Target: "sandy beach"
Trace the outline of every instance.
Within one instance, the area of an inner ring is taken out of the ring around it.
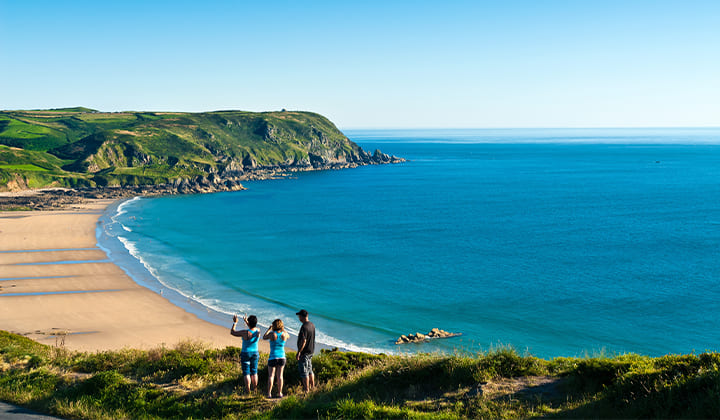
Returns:
[[[60,211],[24,211],[0,212],[0,329],[23,335],[48,345],[62,345],[72,350],[95,351],[129,348],[146,349],[161,346],[171,347],[183,340],[197,340],[208,343],[211,347],[241,346],[241,339],[229,335],[230,319],[226,328],[202,320],[170,302],[162,296],[136,283],[117,266],[108,260],[106,253],[97,247],[95,231],[99,216],[114,200],[92,200]],[[268,343],[261,340],[261,351],[268,352]]]

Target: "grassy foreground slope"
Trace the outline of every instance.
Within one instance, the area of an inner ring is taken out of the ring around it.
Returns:
[[[50,186],[83,187],[166,184],[175,180],[213,175],[223,179],[239,179],[251,172],[262,168],[295,169],[311,169],[352,166],[379,162],[346,137],[325,117],[314,113],[289,111],[256,113],[239,111],[225,111],[201,113],[145,112],[105,113],[83,108],[23,111],[0,111],[0,189],[13,190]]]
[[[89,419],[224,418],[448,418],[527,418],[531,417],[574,418],[720,418],[720,353],[711,353],[653,358],[631,355],[608,358],[557,358],[549,361],[527,356],[523,358],[508,348],[471,356],[420,355],[407,357],[326,351],[312,359],[320,387],[306,396],[301,394],[293,353],[288,353],[285,399],[266,399],[266,354],[260,357],[260,393],[243,396],[239,362],[240,349],[233,347],[210,351],[195,343],[184,343],[173,349],[160,348],[148,351],[130,350],[96,353],[77,353],[43,345],[14,334],[0,332],[0,399],[64,417]]]

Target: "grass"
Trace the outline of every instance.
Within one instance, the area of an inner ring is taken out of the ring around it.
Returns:
[[[22,148],[28,150],[46,150],[49,148],[60,146],[66,142],[66,137],[62,132],[31,120],[25,120],[18,118],[9,118],[4,116],[0,116],[0,144]]]
[[[4,169],[8,171],[48,171],[48,169],[40,167],[36,165],[32,164],[17,164],[13,165],[7,164],[0,164],[0,169]]]
[[[720,414],[720,353],[673,355],[656,358],[629,354],[611,357],[561,358],[546,360],[519,355],[511,348],[501,348],[473,355],[422,354],[411,356],[392,356],[350,352],[324,351],[313,358],[319,388],[306,396],[301,392],[294,353],[290,352],[285,373],[286,399],[265,400],[267,355],[261,356],[259,393],[243,395],[239,363],[240,349],[233,347],[215,350],[194,342],[185,342],[172,349],[132,350],[86,353],[45,346],[20,336],[0,331],[0,399],[63,417],[97,419],[132,418],[152,419],[165,418],[271,419],[278,418],[401,418],[405,419],[528,418],[534,417],[573,418],[661,417],[666,418],[717,418]]]

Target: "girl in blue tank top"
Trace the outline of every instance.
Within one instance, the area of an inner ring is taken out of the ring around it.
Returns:
[[[285,332],[282,320],[276,319],[264,334],[262,338],[270,341],[270,352],[268,362],[268,398],[272,398],[272,393],[273,383],[276,379],[279,399],[283,397],[282,388],[283,390],[283,372],[286,361],[285,350],[285,344],[289,337],[289,333]]]
[[[270,340],[270,351],[269,360],[282,359],[286,359],[285,352],[285,344],[287,340],[283,338],[284,332],[280,331],[272,331],[276,336],[275,340]]]

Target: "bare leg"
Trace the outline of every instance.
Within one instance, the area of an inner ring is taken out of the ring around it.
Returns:
[[[307,393],[309,390],[310,376],[308,376],[301,378],[301,379],[304,391],[305,392]]]
[[[278,391],[278,395],[279,397],[283,397],[283,389],[284,383],[283,376],[284,366],[279,366],[281,367],[278,367],[275,373],[276,375],[276,379]]]
[[[258,375],[256,374],[252,375],[251,374],[251,379],[252,389],[255,390],[257,389],[258,381]]]
[[[311,372],[308,378],[308,387],[310,390],[314,389],[315,385],[315,380],[314,373]]]
[[[245,388],[247,393],[250,393],[251,391],[251,377],[250,375],[246,375],[243,377]]]
[[[268,391],[267,396],[268,398],[272,398],[272,390],[276,368],[268,366]]]

